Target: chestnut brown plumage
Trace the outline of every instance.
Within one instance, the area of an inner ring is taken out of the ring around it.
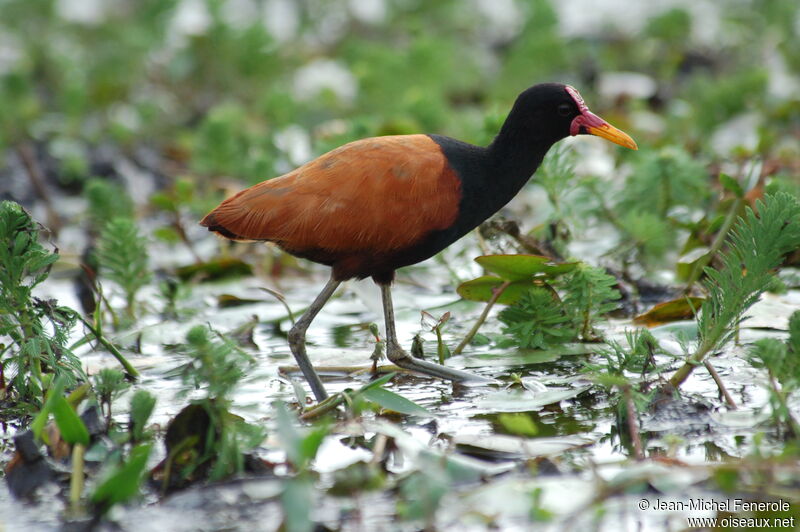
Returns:
[[[511,200],[535,171],[548,149],[558,140],[575,134],[593,134],[636,150],[635,141],[589,111],[576,89],[561,84],[540,84],[522,92],[495,140],[485,149],[438,135],[386,136],[355,141],[327,153],[285,175],[259,183],[225,200],[200,222],[210,230],[233,240],[271,241],[293,255],[331,266],[333,272],[327,285],[289,333],[290,348],[318,401],[328,397],[305,352],[305,331],[343,279],[372,277],[381,287],[386,325],[387,357],[401,367],[452,380],[483,379],[478,376],[411,357],[400,346],[396,338],[390,288],[396,269],[430,258],[478,225]]]

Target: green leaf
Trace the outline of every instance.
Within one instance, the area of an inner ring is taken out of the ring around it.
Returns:
[[[63,393],[65,385],[65,379],[59,376],[55,381],[47,393],[47,397],[44,405],[31,424],[31,428],[36,439],[41,440],[43,430],[46,424],[50,414],[55,404],[59,398],[63,398]]]
[[[731,192],[738,198],[744,198],[745,193],[739,182],[730,176],[722,172],[719,177],[720,182],[723,187],[727,190]]]
[[[368,383],[359,389],[356,393],[364,392],[373,388],[379,387],[388,382],[396,375],[396,372],[392,372],[384,375]]]
[[[399,395],[379,387],[375,387],[362,393],[362,396],[386,409],[408,415],[431,417],[434,416],[430,411],[414,402]]]
[[[281,495],[281,500],[284,513],[284,524],[286,532],[311,532],[314,528],[314,524],[310,517],[311,509],[314,504],[314,485],[311,479],[302,476],[302,477],[291,478],[284,483],[284,489]]]
[[[52,409],[56,424],[61,432],[61,438],[65,441],[71,444],[79,443],[88,446],[90,437],[85,425],[75,411],[63,396],[59,396],[54,402]]]
[[[152,445],[147,444],[138,446],[131,450],[128,460],[124,464],[116,466],[98,485],[91,497],[92,502],[100,507],[104,513],[113,505],[128,500],[138,493]]]
[[[498,275],[503,279],[513,281],[530,280],[533,276],[544,277],[554,277],[568,272],[575,268],[578,263],[555,263],[548,257],[526,254],[513,254],[509,255],[486,255],[475,258],[476,262],[486,269]]]
[[[494,291],[500,287],[505,281],[499,277],[491,275],[479,277],[463,283],[457,288],[457,292],[463,299],[473,301],[487,302],[494,296]],[[496,301],[500,304],[509,305],[517,303],[526,292],[535,285],[531,279],[522,280],[511,282]]]
[[[322,442],[329,432],[328,425],[319,425],[306,432],[301,440],[298,448],[300,460],[297,464],[301,464],[305,467],[315,458],[320,446],[321,446]]]
[[[765,196],[763,201],[758,201],[756,210],[747,208],[744,217],[739,219],[727,239],[730,248],[721,256],[722,267],[718,269],[705,268],[707,278],[704,284],[709,295],[702,305],[698,321],[701,343],[698,349],[702,354],[719,349],[733,337],[734,329],[741,321],[747,309],[755,303],[769,284],[773,269],[779,266],[785,254],[800,247],[800,204],[797,199],[785,193]]]

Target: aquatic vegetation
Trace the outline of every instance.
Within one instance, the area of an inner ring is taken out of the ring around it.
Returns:
[[[694,368],[701,363],[708,354],[719,349],[732,340],[745,313],[766,289],[772,277],[772,271],[780,265],[785,254],[800,247],[800,204],[796,198],[780,193],[774,196],[766,196],[763,202],[757,202],[756,211],[748,208],[746,216],[737,223],[729,237],[729,248],[723,255],[721,269],[706,269],[707,280],[703,284],[708,296],[701,306],[698,320],[699,342],[697,349],[684,366],[680,368],[670,380],[671,384],[676,387],[683,383]]]
[[[0,205],[0,339],[4,339],[0,353],[0,371],[3,397],[11,397],[17,415],[28,415],[43,402],[44,394],[54,378],[64,378],[72,387],[86,378],[78,358],[70,349],[70,334],[78,319],[75,311],[51,301],[39,299],[33,295],[34,289],[48,278],[51,266],[59,259],[58,254],[48,250],[39,243],[39,227],[18,204],[4,200]]]

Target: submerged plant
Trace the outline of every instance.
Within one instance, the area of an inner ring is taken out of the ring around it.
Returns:
[[[625,335],[627,347],[621,343],[614,340],[608,341],[608,348],[599,350],[598,354],[603,361],[602,363],[585,363],[586,370],[597,375],[604,374],[616,377],[623,377],[627,374],[634,373],[643,375],[648,372],[648,369],[656,367],[654,355],[659,352],[663,352],[656,338],[646,329],[637,329],[633,331],[626,331]]]

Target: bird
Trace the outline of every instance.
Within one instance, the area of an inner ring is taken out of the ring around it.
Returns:
[[[390,288],[397,269],[428,259],[458,240],[506,205],[528,182],[553,144],[569,136],[590,134],[634,150],[638,149],[634,139],[590,111],[575,87],[557,83],[539,83],[520,93],[494,140],[486,147],[478,146],[437,134],[415,134],[373,137],[350,142],[324,154],[286,174],[262,182],[228,197],[199,222],[210,231],[234,241],[271,241],[289,254],[331,267],[331,275],[325,287],[288,332],[289,348],[318,402],[329,397],[306,353],[305,340],[307,328],[344,280],[372,278],[380,287],[385,322],[387,358],[399,367],[452,381],[487,380],[477,375],[412,357],[398,343]]]

